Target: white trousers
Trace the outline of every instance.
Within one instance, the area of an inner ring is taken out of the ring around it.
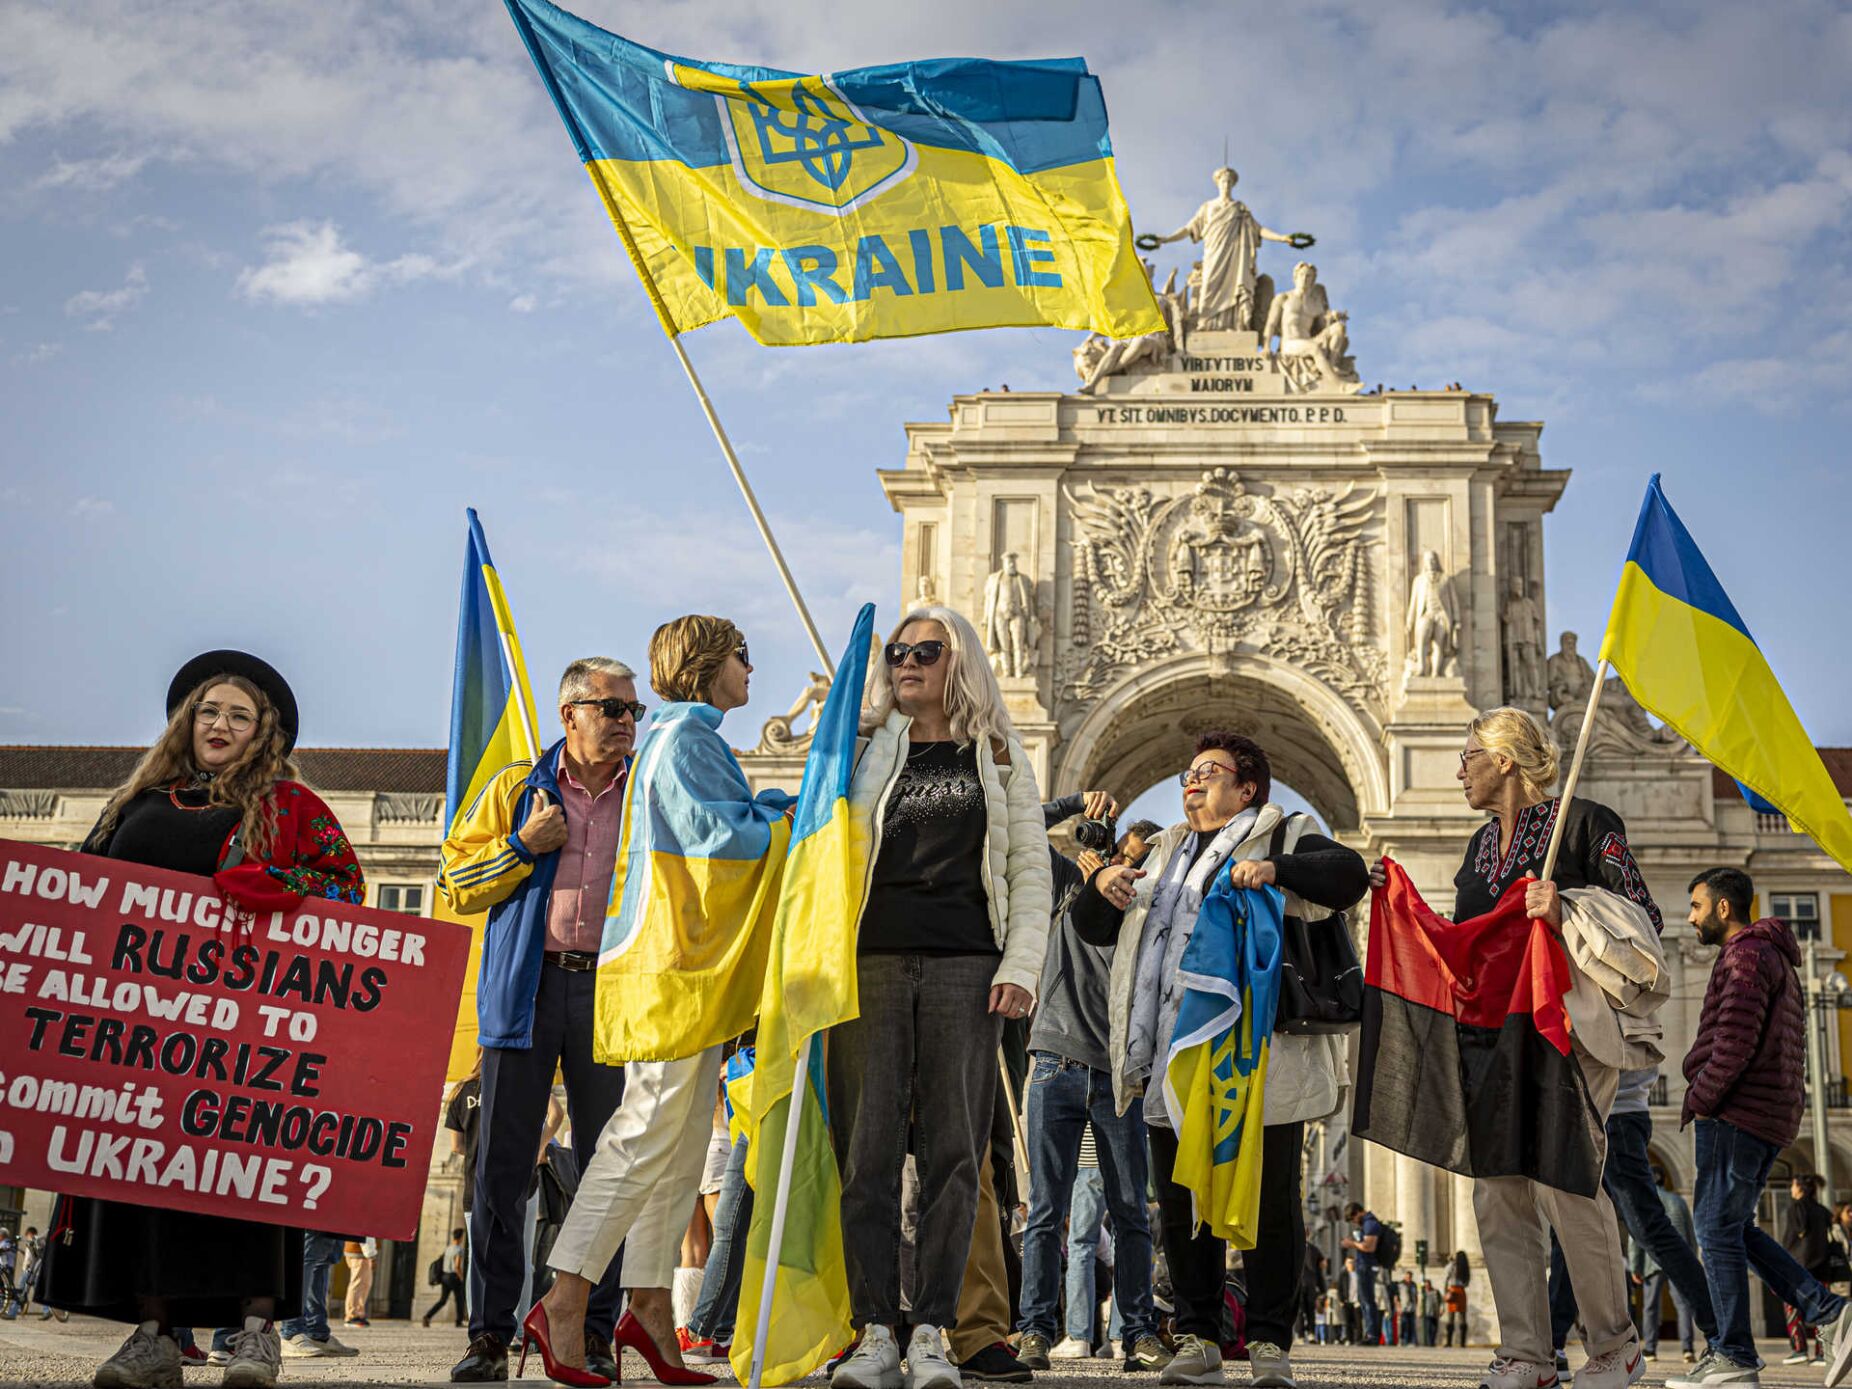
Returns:
[[[670,1288],[699,1186],[711,1133],[721,1062],[719,1046],[674,1062],[627,1062],[624,1097],[602,1131],[550,1256],[550,1266],[598,1282],[622,1245],[625,1257],[623,1281],[630,1288]]]

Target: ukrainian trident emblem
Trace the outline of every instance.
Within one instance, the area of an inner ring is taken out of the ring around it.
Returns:
[[[715,90],[736,175],[748,190],[767,200],[835,215],[845,214],[904,180],[917,164],[917,151],[910,141],[872,124],[821,77],[804,77],[768,82],[737,82],[729,92]]]

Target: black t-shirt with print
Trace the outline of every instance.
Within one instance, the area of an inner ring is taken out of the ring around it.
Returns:
[[[987,825],[984,795],[977,767],[975,745],[946,741],[914,743],[886,805],[869,898],[858,941],[863,953],[999,954],[990,920],[983,877]]]

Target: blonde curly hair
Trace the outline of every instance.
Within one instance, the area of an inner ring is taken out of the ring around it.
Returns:
[[[1488,711],[1471,722],[1470,733],[1488,753],[1505,758],[1512,763],[1527,792],[1538,799],[1549,798],[1560,774],[1560,754],[1555,744],[1533,715],[1522,709],[1510,706],[1502,706]]]

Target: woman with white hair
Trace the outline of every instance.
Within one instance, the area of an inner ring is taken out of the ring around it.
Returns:
[[[1533,716],[1512,706],[1490,710],[1471,723],[1457,774],[1468,805],[1492,817],[1472,836],[1456,878],[1455,921],[1491,913],[1510,887],[1527,878],[1526,913],[1562,930],[1564,889],[1594,888],[1617,894],[1643,909],[1657,929],[1662,923],[1627,841],[1622,817],[1604,805],[1579,797],[1567,802],[1551,793],[1559,772],[1559,750]],[[1546,1274],[1551,1231],[1561,1244],[1580,1309],[1589,1359],[1576,1377],[1577,1389],[1623,1389],[1639,1375],[1640,1349],[1628,1306],[1628,1292],[1616,1213],[1605,1188],[1586,1198],[1519,1177],[1474,1178],[1472,1195],[1501,1336],[1494,1360],[1480,1380],[1480,1389],[1535,1389],[1558,1382]],[[1591,1055],[1578,1035],[1573,1051],[1592,1103],[1605,1125],[1624,1079],[1651,1081],[1652,1072],[1623,1072]],[[1564,820],[1562,846],[1550,880],[1538,881],[1558,817]],[[1373,885],[1383,880],[1380,864],[1372,868]]]
[[[979,1202],[979,1163],[988,1148],[1002,1019],[1026,1017],[1033,1005],[1051,916],[1052,879],[1040,794],[975,629],[955,611],[934,605],[910,612],[896,629],[871,677],[850,801],[873,846],[872,876],[857,940],[860,1016],[829,1034],[828,1081],[843,1183],[842,1223],[854,1321],[862,1342],[832,1377],[835,1389],[897,1389],[901,1383],[900,1176],[911,1130],[922,1200],[907,1360],[909,1389],[956,1389],[962,1378],[947,1357],[940,1330],[954,1320]]]

